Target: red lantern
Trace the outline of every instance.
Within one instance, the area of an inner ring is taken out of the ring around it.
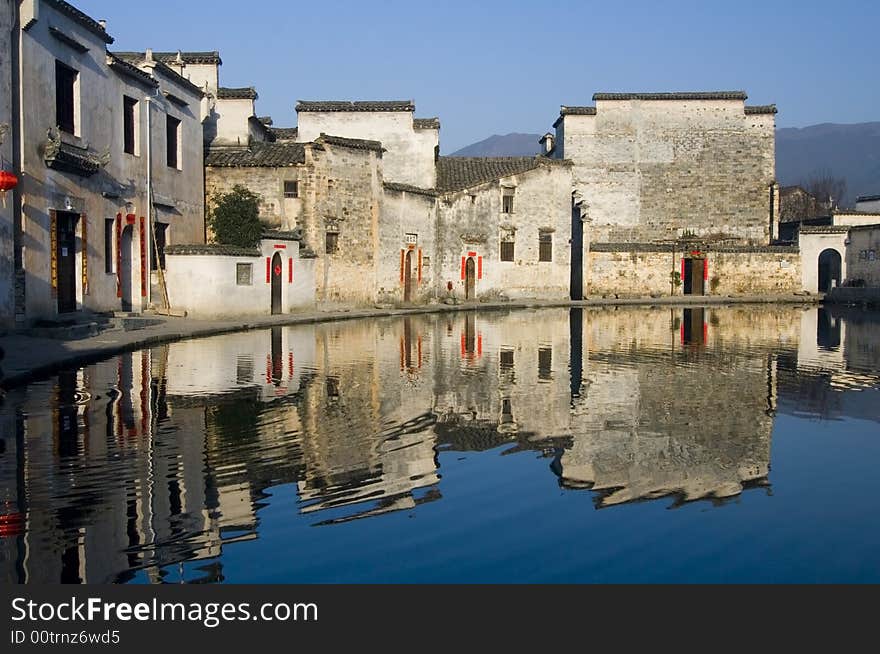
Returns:
[[[16,175],[9,171],[0,171],[0,190],[4,193],[15,188],[18,184],[19,181]]]

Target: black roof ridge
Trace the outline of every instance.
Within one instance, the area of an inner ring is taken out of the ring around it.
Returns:
[[[593,95],[593,101],[612,100],[730,100],[746,100],[748,97],[746,92],[741,90],[731,91],[686,91],[664,92],[598,92]]]
[[[72,19],[94,35],[99,37],[108,45],[114,43],[114,38],[108,34],[104,26],[99,22],[86,14],[71,4],[63,0],[45,0],[48,4],[61,13]]]
[[[359,101],[337,100],[298,100],[295,108],[297,112],[359,112],[382,111],[406,111],[411,112],[415,111],[415,105],[413,100],[367,100]]]

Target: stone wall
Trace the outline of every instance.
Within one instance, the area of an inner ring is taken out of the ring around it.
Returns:
[[[560,123],[557,142],[563,144],[556,155],[574,161],[574,187],[587,203],[587,215],[592,220],[593,242],[634,242],[676,237],[685,229],[701,235],[724,233],[749,244],[768,244],[770,216],[770,187],[775,181],[774,114],[746,114],[742,100],[666,101],[597,101],[595,115],[565,115]]]
[[[241,185],[260,196],[260,219],[269,227],[282,230],[292,230],[300,224],[303,208],[303,192],[306,186],[300,186],[300,198],[284,198],[284,182],[304,180],[300,183],[304,185],[307,181],[305,164],[275,168],[227,167],[205,167],[205,190],[208,207],[220,195],[230,192],[234,186]]]
[[[880,287],[880,225],[850,229],[849,236],[850,241],[846,250],[846,267],[847,271],[844,280],[862,280],[867,287]]]
[[[354,111],[350,112],[340,111],[321,112],[317,111],[299,111],[298,116],[298,141],[305,142],[316,140],[322,133],[331,135],[379,141],[386,150],[383,157],[385,181],[404,183],[427,189],[435,187],[434,147],[439,144],[439,130],[414,129],[413,124],[413,115],[411,111]]]
[[[476,187],[442,196],[439,203],[438,253],[439,293],[445,294],[447,281],[453,281],[455,295],[460,299],[464,297],[465,287],[462,270],[462,260],[477,258],[478,276],[475,286],[476,298],[504,295],[512,298],[531,297],[562,299],[569,297],[570,276],[571,202],[571,171],[569,165],[554,165],[545,166]],[[542,231],[552,240],[552,262],[539,262],[539,238]],[[507,262],[499,260],[502,237],[512,239],[514,244],[514,261]],[[505,189],[513,193],[513,213],[502,213],[502,199]]]
[[[731,248],[727,251],[704,251],[709,267],[706,295],[789,293],[800,291],[802,287],[800,257],[796,249],[788,248],[761,248],[735,250]],[[670,273],[681,271],[682,252],[661,251],[657,249],[631,247],[590,251],[586,287],[588,295],[605,295],[618,294],[622,296],[670,295]],[[673,294],[681,296],[684,287],[678,286]]]
[[[14,18],[14,9],[17,3],[12,0],[0,0],[0,170],[13,171],[13,141],[12,137],[13,121],[12,90],[12,33]],[[9,191],[0,203],[0,328],[13,326],[15,309],[14,296],[14,212],[13,208],[14,193]]]

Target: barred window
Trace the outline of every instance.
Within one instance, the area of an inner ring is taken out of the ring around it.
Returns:
[[[553,245],[551,232],[539,232],[539,262],[552,262],[552,253]]]
[[[512,241],[502,241],[500,245],[500,257],[501,261],[510,262],[514,261],[515,251],[515,243]]]
[[[285,198],[292,199],[299,197],[298,188],[298,181],[285,181],[284,186],[283,193]]]

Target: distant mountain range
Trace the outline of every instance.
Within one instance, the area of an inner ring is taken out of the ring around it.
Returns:
[[[880,122],[853,124],[839,124],[827,123],[801,128],[782,128],[777,131],[777,178],[782,186],[798,184],[820,171],[827,170],[837,177],[844,177],[847,182],[847,194],[841,202],[843,206],[851,205],[859,195],[880,194]],[[451,156],[532,156],[540,153],[539,141],[541,134],[513,133],[505,135],[495,135],[454,152]]]

